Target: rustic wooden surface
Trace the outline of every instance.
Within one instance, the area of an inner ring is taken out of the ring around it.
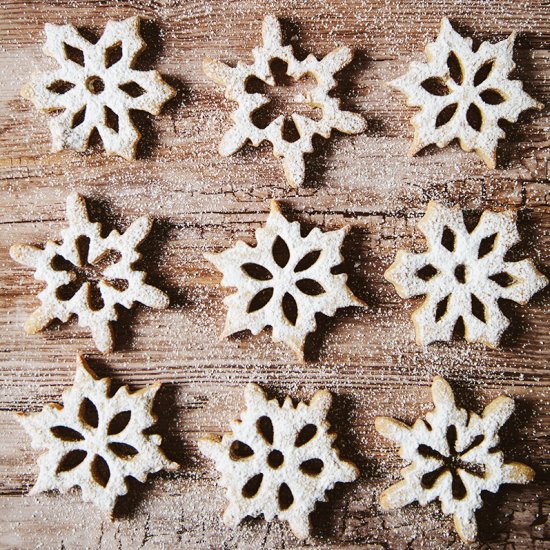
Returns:
[[[503,431],[503,446],[509,457],[531,464],[538,476],[530,486],[505,486],[498,495],[489,495],[479,517],[481,548],[550,549],[549,426],[549,288],[537,295],[528,306],[507,308],[514,322],[497,351],[459,341],[422,349],[416,346],[410,316],[414,302],[401,300],[381,276],[399,247],[421,248],[425,241],[413,227],[431,198],[456,203],[478,215],[483,209],[518,208],[522,241],[517,253],[532,256],[542,272],[550,276],[549,110],[524,114],[499,149],[499,169],[490,172],[474,154],[464,153],[455,145],[408,159],[411,109],[384,82],[403,73],[412,58],[421,59],[425,43],[436,36],[443,15],[479,40],[497,40],[518,29],[515,55],[526,90],[541,102],[550,103],[550,7],[548,2],[507,0],[453,2],[358,0],[313,2],[79,1],[0,1],[0,320],[1,324],[0,461],[0,546],[4,548],[285,548],[299,545],[284,523],[246,520],[236,531],[223,527],[219,518],[226,501],[211,464],[200,456],[196,443],[201,433],[222,431],[242,407],[242,387],[249,380],[260,382],[275,395],[309,398],[317,388],[328,387],[335,395],[332,417],[344,455],[357,463],[363,473],[357,483],[338,487],[314,515],[315,534],[304,546],[375,548],[460,548],[450,517],[443,517],[437,504],[384,514],[377,503],[379,492],[399,476],[400,461],[393,447],[373,431],[376,414],[393,414],[408,422],[430,408],[429,387],[433,374],[447,376],[463,404],[479,410],[501,392],[517,398],[517,411]],[[113,522],[75,494],[27,496],[37,474],[36,454],[13,412],[39,410],[72,383],[75,354],[85,353],[98,373],[137,387],[159,380],[165,382],[157,404],[167,455],[183,464],[179,474],[157,474],[118,504]],[[44,24],[71,22],[98,34],[108,20],[143,15],[143,33],[150,46],[142,58],[143,68],[157,67],[179,91],[160,116],[136,118],[145,136],[135,163],[105,156],[99,144],[86,154],[49,152],[48,121],[17,93],[31,72],[48,64],[41,50]],[[325,55],[338,44],[356,48],[356,59],[341,75],[344,105],[364,115],[370,128],[361,136],[336,136],[309,158],[307,186],[296,191],[287,188],[280,163],[272,157],[270,147],[247,148],[227,160],[217,156],[217,144],[229,124],[230,107],[221,90],[201,73],[201,60],[209,55],[231,63],[250,59],[250,51],[261,39],[261,19],[266,12],[283,17],[285,32],[301,52]],[[230,246],[238,237],[253,243],[253,230],[265,221],[271,197],[280,199],[291,218],[330,229],[349,223],[354,227],[344,247],[352,289],[369,304],[368,310],[346,309],[324,323],[310,345],[310,362],[297,364],[289,350],[271,343],[268,332],[218,341],[225,313],[219,275],[201,254]],[[150,279],[171,294],[172,306],[162,313],[138,306],[116,326],[117,350],[104,356],[97,352],[87,331],[74,322],[27,337],[21,323],[36,305],[39,286],[29,271],[8,258],[9,245],[21,242],[40,243],[57,236],[64,225],[64,199],[71,189],[88,196],[95,218],[124,229],[138,215],[149,214],[158,221],[145,248]]]

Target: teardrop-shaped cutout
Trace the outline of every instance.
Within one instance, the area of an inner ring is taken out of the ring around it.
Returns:
[[[312,279],[302,279],[298,281],[297,280],[296,285],[301,292],[309,296],[317,296],[325,293],[325,290],[321,284],[316,281]]]
[[[315,264],[319,258],[322,250],[313,250],[305,255],[304,257],[299,260],[294,269],[294,272],[298,273],[307,270]]]
[[[122,46],[121,42],[118,42],[105,50],[105,67],[108,68],[118,63],[122,57],[123,53]]]
[[[50,428],[50,430],[55,437],[64,441],[80,441],[85,439],[78,431],[68,427],[64,426],[55,426]]]
[[[452,474],[452,495],[455,500],[462,500],[466,497],[467,493],[466,488],[461,478],[459,473],[455,471]]]
[[[97,408],[91,400],[87,398],[84,398],[81,403],[79,411],[79,419],[86,424],[91,427],[96,428],[98,427],[99,419]]]
[[[47,87],[48,90],[59,95],[63,95],[75,87],[73,83],[66,81],[59,80],[54,82]]]
[[[493,234],[489,236],[482,239],[479,246],[478,254],[478,258],[481,258],[493,251],[494,247],[496,241],[497,233],[493,233]]]
[[[278,494],[278,498],[279,508],[282,511],[287,510],[292,505],[294,501],[294,497],[291,490],[286,483],[282,483],[279,488]]]
[[[444,226],[442,234],[441,243],[444,248],[451,252],[455,251],[455,234],[448,226]]]
[[[317,433],[317,426],[313,424],[306,424],[300,431],[297,436],[295,442],[295,447],[300,447],[304,445],[313,439]]]
[[[280,268],[284,268],[287,264],[289,260],[290,256],[290,252],[287,243],[279,236],[277,236],[273,244],[272,251],[272,255],[274,260]]]
[[[252,313],[261,309],[267,305],[271,299],[275,290],[272,287],[263,289],[256,294],[252,299],[249,304],[247,310],[248,313]]]
[[[121,411],[113,417],[110,422],[107,430],[108,435],[113,435],[121,433],[127,426],[130,421],[131,417],[131,411]]]
[[[71,129],[73,129],[79,126],[84,122],[86,114],[86,106],[85,106],[80,110],[74,114],[71,124]]]
[[[258,419],[256,423],[256,427],[258,432],[264,439],[269,445],[272,445],[274,436],[274,430],[273,425],[271,419],[267,416],[263,416]]]
[[[471,313],[478,319],[482,322],[486,324],[486,309],[483,303],[472,293],[471,296]]]
[[[432,95],[439,96],[444,96],[449,94],[450,90],[442,78],[434,77],[430,77],[422,82],[421,85],[426,91]]]
[[[64,42],[64,47],[65,55],[66,59],[70,60],[76,63],[81,66],[84,66],[85,59],[84,58],[84,52],[78,48],[72,46]]]
[[[447,308],[450,295],[448,295],[440,301],[436,306],[435,319],[436,322],[440,321],[445,315],[447,312]]]
[[[112,442],[107,445],[111,451],[119,457],[124,459],[128,459],[132,458],[137,455],[139,451],[134,447],[128,444],[120,442]]]
[[[433,265],[429,264],[420,269],[416,272],[416,276],[421,279],[425,281],[429,281],[430,280],[436,275],[437,275],[438,271]]]
[[[451,51],[447,59],[447,64],[449,71],[450,77],[454,80],[457,85],[462,85],[463,79],[463,72],[461,64],[456,54]]]
[[[266,268],[259,264],[253,263],[246,263],[241,266],[241,268],[247,275],[256,280],[266,281],[267,280],[271,280],[273,277],[270,271]]]
[[[486,104],[491,105],[498,105],[503,103],[506,99],[498,90],[494,89],[488,89],[483,91],[479,94],[481,98]]]
[[[137,83],[132,81],[119,85],[119,88],[128,95],[133,98],[141,97],[146,91]]]
[[[258,492],[261,486],[263,478],[263,474],[259,473],[248,480],[242,489],[242,493],[243,497],[248,498],[253,498]]]
[[[453,103],[448,105],[442,109],[439,113],[436,118],[435,125],[436,128],[443,126],[449,122],[454,116],[456,112],[458,107],[458,103]]]
[[[485,63],[476,71],[473,82],[476,87],[485,81],[489,76],[493,68],[494,64],[494,60],[490,60]]]
[[[502,272],[489,276],[488,278],[495,282],[500,286],[504,288],[511,286],[515,282],[515,278],[506,272]]]
[[[231,445],[229,451],[230,458],[233,460],[241,460],[246,459],[252,456],[254,452],[250,446],[243,442],[238,440],[234,440]]]
[[[431,489],[439,478],[444,472],[449,470],[445,466],[441,466],[441,467],[431,472],[424,474],[421,479],[421,484],[424,489]]]
[[[112,130],[117,133],[119,132],[119,118],[117,114],[108,106],[104,106],[105,118],[105,125]]]
[[[109,481],[110,477],[110,470],[108,465],[104,458],[96,454],[90,466],[91,470],[92,477],[94,481],[103,487],[106,487]]]
[[[312,477],[315,477],[319,475],[323,469],[324,465],[323,461],[320,459],[313,458],[315,459],[310,459],[301,463],[300,465],[300,469],[303,473]]]
[[[56,473],[58,473],[72,470],[81,464],[87,456],[87,452],[83,450],[77,449],[71,451],[64,455],[60,461],[56,470]]]
[[[295,299],[291,294],[287,292],[283,297],[282,302],[282,307],[284,315],[291,325],[295,325],[297,320],[298,314],[298,307]]]
[[[473,129],[478,132],[480,131],[483,123],[483,119],[482,114],[479,108],[475,103],[471,103],[467,111],[466,115],[466,119],[469,125]]]

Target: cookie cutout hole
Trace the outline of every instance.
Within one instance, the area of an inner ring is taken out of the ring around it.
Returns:
[[[64,47],[65,55],[66,59],[70,60],[79,65],[83,67],[84,65],[84,52],[78,48],[72,46],[64,42]]]
[[[56,470],[56,473],[59,473],[73,470],[83,462],[87,455],[87,451],[76,449],[78,450],[72,450],[62,457]]]
[[[299,272],[305,271],[315,265],[321,254],[321,250],[315,250],[306,254],[303,258],[299,260],[294,269],[294,272],[298,273]]]
[[[46,88],[55,94],[62,95],[66,93],[75,87],[73,83],[66,81],[55,81]]]
[[[425,281],[429,281],[430,280],[436,275],[437,275],[438,271],[433,265],[429,264],[420,269],[416,272],[416,276],[421,279]]]
[[[118,63],[122,57],[123,53],[122,46],[121,42],[118,42],[105,50],[105,67],[108,68]]]
[[[458,107],[458,103],[452,103],[441,110],[437,116],[435,123],[435,127],[438,128],[447,124],[454,116],[456,112]]]
[[[80,406],[79,413],[79,417],[83,423],[93,428],[98,428],[99,418],[97,408],[91,400],[87,398],[84,398]]]
[[[119,132],[119,118],[117,114],[113,110],[107,106],[104,106],[105,120],[105,125],[112,130],[117,133]]]
[[[456,84],[462,85],[463,81],[463,70],[460,61],[457,56],[454,52],[450,52],[450,53],[447,59],[447,66],[449,71],[449,75]]]
[[[449,94],[450,90],[446,84],[443,78],[436,77],[432,77],[422,81],[421,85],[426,91],[432,95],[439,96],[444,96]]]
[[[267,416],[263,416],[258,419],[256,423],[256,427],[258,432],[270,446],[273,442],[274,435],[273,426],[271,419]]]
[[[499,105],[506,101],[505,97],[496,89],[487,89],[479,94],[481,98],[486,104],[491,105]]]
[[[107,431],[108,435],[115,435],[120,433],[126,428],[130,421],[131,417],[131,411],[122,411],[114,416],[111,420],[108,427]]]
[[[239,460],[243,460],[251,457],[254,453],[251,447],[239,440],[236,440],[232,442],[229,450],[229,454],[231,459],[236,461]]]
[[[292,505],[294,501],[294,497],[291,490],[286,483],[282,483],[279,488],[278,495],[279,510],[283,511],[289,509]]]
[[[424,489],[431,489],[439,478],[447,469],[443,466],[433,471],[423,475],[421,479],[421,484]]]
[[[284,268],[287,264],[290,258],[290,252],[287,244],[281,237],[277,236],[273,244],[272,249],[272,255],[275,262],[279,267]]]
[[[455,240],[456,240],[454,232],[446,225],[443,230],[441,241],[442,246],[452,253],[455,249]]]
[[[259,473],[248,480],[242,489],[242,496],[246,498],[253,498],[258,492],[261,486],[263,478],[263,474]]]
[[[71,129],[73,129],[79,126],[85,121],[86,113],[86,107],[83,107],[81,110],[74,114],[71,124]]]
[[[263,281],[271,280],[273,277],[270,271],[264,267],[258,264],[252,263],[246,263],[241,266],[241,268],[247,275],[253,279]]]
[[[494,64],[494,60],[490,60],[483,65],[476,71],[473,82],[476,87],[483,83],[488,78],[492,71]]]
[[[90,466],[91,470],[92,477],[96,483],[103,487],[106,487],[109,481],[110,477],[110,470],[108,465],[104,458],[96,454]]]
[[[491,235],[482,239],[479,246],[478,258],[482,258],[494,250],[495,242],[496,244],[497,232]]]
[[[296,438],[295,443],[295,447],[300,447],[306,444],[314,438],[317,433],[317,427],[313,424],[307,424],[301,429]]]
[[[444,317],[447,312],[449,297],[450,299],[450,295],[448,295],[444,298],[437,304],[435,314],[435,321],[438,322]]]
[[[137,82],[130,82],[119,85],[119,88],[128,95],[133,98],[139,97],[145,94],[146,92]]]
[[[94,95],[98,95],[102,93],[105,89],[105,84],[102,79],[98,76],[90,76],[86,81],[86,87],[90,93]]]
[[[471,313],[479,320],[484,323],[487,323],[486,310],[484,304],[473,294],[471,294]]]
[[[465,455],[466,454],[471,450],[479,446],[485,440],[485,436],[481,434],[478,434],[474,439],[470,445],[463,451],[462,451],[461,455]]]
[[[515,281],[514,277],[506,272],[502,272],[489,276],[488,278],[496,283],[500,286],[504,288],[511,286]]]
[[[467,494],[466,488],[458,472],[453,472],[452,489],[452,495],[455,500],[461,500],[465,498]]]
[[[300,470],[305,474],[309,476],[314,477],[318,476],[324,468],[324,464],[322,460],[318,459],[312,459],[305,461],[300,464]]]
[[[298,313],[298,307],[295,298],[288,292],[284,294],[282,301],[282,306],[283,312],[285,317],[291,325],[295,326],[297,321]]]
[[[272,297],[274,292],[274,288],[265,288],[258,292],[252,299],[249,304],[247,309],[247,313],[252,313],[261,309],[265,307],[270,301]]]
[[[281,116],[288,125],[284,124],[282,130],[283,138],[287,141],[292,142],[299,138],[297,129],[292,121],[292,115],[297,114],[319,122],[322,117],[322,110],[309,102],[308,98],[311,90],[317,86],[317,81],[313,75],[307,74],[297,80],[287,74],[287,63],[279,58],[270,60],[270,68],[276,85],[270,85],[256,77],[250,77],[245,84],[246,93],[258,93],[268,98],[269,102],[261,106],[252,113],[251,120],[256,127],[264,129]]]
[[[480,131],[482,126],[483,120],[482,114],[479,108],[475,103],[471,103],[467,111],[466,115],[466,119],[468,123],[471,128],[478,132]]]
[[[138,454],[138,450],[132,446],[128,444],[120,442],[112,442],[107,445],[111,451],[120,458],[126,459],[130,459]]]
[[[72,441],[72,442],[84,440],[84,437],[77,431],[71,428],[64,426],[55,426],[50,428],[51,433],[57,438],[66,441]]]
[[[464,264],[461,264],[457,265],[454,271],[454,275],[456,280],[461,284],[465,284],[466,282],[466,268]]]
[[[282,453],[278,450],[275,450],[271,451],[267,458],[267,462],[269,466],[273,469],[277,469],[282,465],[284,461],[284,457]]]
[[[320,283],[312,279],[302,279],[298,281],[297,280],[296,285],[301,292],[309,296],[317,296],[325,293],[325,290]]]

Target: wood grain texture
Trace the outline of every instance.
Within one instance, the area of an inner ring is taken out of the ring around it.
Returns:
[[[499,350],[458,341],[422,349],[416,346],[410,317],[415,301],[402,301],[382,275],[400,247],[422,249],[425,241],[414,227],[430,198],[455,203],[477,215],[484,209],[519,209],[519,228],[523,239],[514,254],[532,256],[541,271],[550,276],[550,151],[548,110],[523,114],[499,148],[498,170],[489,171],[475,154],[466,154],[456,145],[429,151],[411,160],[405,156],[413,133],[404,99],[384,84],[405,71],[410,60],[422,58],[424,45],[436,36],[442,15],[478,40],[500,40],[513,30],[520,31],[516,46],[517,75],[535,99],[550,104],[549,2],[508,0],[418,1],[347,0],[315,2],[258,0],[237,2],[0,0],[0,321],[1,325],[0,460],[0,546],[6,548],[287,548],[300,546],[285,524],[246,520],[236,531],[223,527],[220,518],[226,500],[212,467],[197,451],[197,437],[207,432],[221,432],[242,408],[242,384],[256,380],[275,395],[308,398],[322,386],[335,393],[332,417],[344,456],[358,464],[362,474],[357,483],[338,487],[314,515],[315,535],[302,545],[323,548],[462,548],[449,517],[444,517],[436,504],[384,514],[377,503],[378,493],[399,477],[401,462],[393,447],[373,430],[373,419],[377,414],[394,415],[409,422],[430,408],[429,385],[434,374],[446,376],[464,406],[477,410],[503,392],[517,399],[517,411],[503,430],[502,446],[510,458],[524,461],[537,471],[536,481],[525,487],[507,486],[496,495],[488,495],[479,517],[481,548],[550,548],[549,426],[550,289],[540,292],[529,304],[506,309],[513,322]],[[36,455],[12,413],[16,411],[37,411],[72,383],[75,354],[85,353],[96,372],[137,388],[157,380],[164,382],[157,405],[167,455],[183,464],[180,473],[156,475],[119,503],[114,523],[75,494],[27,496],[37,474]],[[137,117],[144,136],[135,163],[106,156],[97,144],[86,154],[49,152],[48,121],[18,95],[29,74],[49,64],[41,50],[44,24],[71,22],[99,34],[109,19],[120,19],[141,14],[148,47],[142,58],[143,68],[157,68],[179,92],[158,117]],[[220,276],[203,257],[204,252],[221,250],[240,238],[250,242],[269,212],[269,198],[279,198],[290,218],[331,230],[349,222],[353,228],[343,247],[352,290],[368,303],[368,310],[348,309],[321,323],[319,334],[310,341],[310,362],[298,365],[289,349],[271,343],[268,332],[218,341],[225,314]],[[217,156],[217,144],[230,123],[231,105],[201,71],[201,60],[208,55],[232,64],[250,59],[250,50],[260,42],[262,16],[267,13],[278,15],[298,52],[323,56],[340,44],[356,49],[355,61],[341,73],[339,93],[345,107],[363,114],[370,126],[362,136],[335,136],[308,158],[307,186],[291,190],[269,146],[247,147],[227,160]],[[117,351],[101,357],[88,333],[73,322],[30,337],[22,332],[23,321],[37,304],[38,283],[7,255],[10,244],[56,239],[64,225],[65,196],[74,189],[89,197],[94,218],[122,230],[142,213],[156,218],[152,236],[143,246],[151,281],[171,294],[172,308],[159,312],[138,306],[116,325]]]

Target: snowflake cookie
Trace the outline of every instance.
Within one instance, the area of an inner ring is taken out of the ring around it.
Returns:
[[[47,450],[38,459],[40,472],[31,494],[54,490],[64,493],[76,485],[81,488],[83,500],[112,513],[117,497],[127,494],[126,478],[130,476],[144,483],[148,474],[164,470],[176,470],[179,465],[168,460],[160,448],[161,436],[156,434],[144,434],[156,423],[156,417],[151,411],[160,382],[131,394],[127,386],[122,386],[111,397],[110,378],[98,379],[83,358],[79,356],[73,386],[62,394],[63,406],[53,403],[45,405],[41,412],[30,414],[17,413],[17,418],[31,437],[33,448]]]
[[[456,531],[465,542],[474,542],[477,534],[476,510],[483,506],[481,495],[482,491],[497,492],[501,484],[510,483],[526,484],[534,479],[534,471],[522,463],[506,461],[502,452],[495,450],[499,443],[498,432],[514,411],[514,402],[510,397],[501,396],[492,401],[480,415],[457,407],[451,387],[442,377],[435,377],[432,386],[434,409],[426,415],[425,419],[418,419],[411,427],[395,419],[387,417],[377,417],[375,421],[376,431],[400,445],[399,455],[410,464],[402,470],[403,479],[383,492],[380,498],[381,506],[387,510],[403,507],[415,501],[423,506],[439,498],[444,515],[453,514]]]
[[[26,333],[33,334],[41,331],[55,319],[65,322],[74,314],[78,316],[78,321],[81,326],[90,328],[97,347],[102,352],[112,351],[113,347],[113,337],[110,323],[117,319],[117,304],[129,309],[137,302],[156,308],[167,308],[169,303],[168,295],[145,282],[146,273],[137,269],[134,264],[142,257],[137,248],[150,231],[152,221],[145,216],[138,219],[122,234],[113,229],[107,237],[102,237],[102,224],[89,221],[85,199],[77,193],[71,193],[67,200],[67,218],[70,226],[63,230],[61,244],[49,240],[44,248],[28,245],[15,245],[10,248],[10,256],[16,261],[35,270],[34,278],[46,283],[46,287],[39,295],[41,306],[34,311],[25,322]]]
[[[172,87],[165,83],[157,71],[146,71],[136,70],[131,67],[146,46],[139,34],[139,17],[132,17],[120,22],[109,21],[102,36],[96,43],[92,43],[82,36],[73,25],[55,25],[47,24],[45,28],[46,40],[43,51],[58,62],[59,68],[52,71],[33,75],[31,82],[21,90],[22,96],[32,101],[37,109],[43,112],[56,112],[49,123],[52,136],[52,151],[59,151],[63,149],[86,150],[91,133],[96,128],[108,154],[115,154],[128,159],[134,158],[140,135],[130,116],[130,110],[139,110],[158,115],[164,103],[177,93]]]
[[[515,213],[511,211],[498,213],[487,211],[483,213],[475,229],[469,232],[464,223],[462,212],[457,208],[448,208],[432,200],[418,226],[428,241],[428,252],[416,253],[399,250],[394,262],[387,270],[383,276],[395,286],[399,295],[403,298],[425,295],[425,301],[412,315],[418,344],[426,345],[436,341],[450,341],[457,321],[462,318],[466,340],[473,342],[482,342],[490,346],[497,346],[509,322],[499,307],[498,300],[505,299],[524,304],[538,291],[547,285],[548,279],[538,272],[531,260],[526,259],[516,262],[505,261],[505,256],[511,247],[519,241]]]
[[[452,27],[447,18],[443,18],[439,37],[425,48],[428,63],[412,62],[408,74],[391,82],[391,86],[404,93],[408,99],[408,105],[422,109],[411,119],[415,130],[414,140],[408,154],[412,156],[431,143],[443,148],[457,137],[464,151],[475,150],[490,168],[496,168],[496,152],[498,140],[505,137],[505,131],[498,125],[500,119],[515,122],[522,111],[533,108],[542,109],[543,105],[524,92],[521,81],[509,79],[509,75],[514,68],[513,53],[515,33],[497,44],[483,42],[477,51],[472,50],[472,39],[460,36]]]
[[[207,76],[221,86],[225,86],[227,98],[238,103],[238,107],[232,114],[234,125],[224,136],[219,148],[220,155],[230,156],[250,141],[255,147],[265,140],[272,144],[275,157],[282,158],[287,180],[293,188],[303,184],[305,174],[304,154],[313,152],[313,135],[319,135],[328,140],[333,129],[349,134],[356,134],[366,130],[365,120],[357,114],[341,110],[339,100],[330,96],[330,92],[337,84],[334,75],[352,61],[352,51],[346,47],[337,48],[320,61],[310,54],[303,62],[296,59],[291,46],[282,46],[282,33],[279,21],[273,16],[265,16],[262,29],[263,46],[253,49],[254,64],[248,65],[241,62],[234,68],[213,59],[206,59],[203,66]],[[300,137],[292,142],[285,139],[283,133],[285,117],[281,115],[264,128],[256,126],[251,117],[256,110],[271,102],[265,94],[247,92],[247,83],[253,76],[272,86],[276,85],[270,64],[275,58],[287,63],[287,75],[297,80],[307,75],[314,76],[316,87],[302,99],[305,104],[321,109],[322,117],[317,121],[296,113],[290,116]]]
[[[229,307],[222,338],[240,331],[249,330],[256,336],[266,326],[273,327],[272,337],[275,342],[284,342],[303,359],[305,341],[308,334],[316,330],[316,313],[333,316],[338,308],[350,306],[364,306],[363,302],[354,296],[346,284],[347,274],[332,274],[331,269],[343,262],[340,248],[350,226],[324,233],[316,227],[306,237],[302,237],[299,222],[289,222],[283,215],[277,202],[272,200],[270,213],[265,227],[256,230],[257,246],[253,247],[241,241],[231,248],[217,254],[205,254],[206,258],[223,273],[222,286],[237,288],[237,292],[227,297],[223,302]]]
[[[225,524],[233,528],[247,516],[256,517],[262,514],[268,523],[277,516],[282,520],[288,521],[293,532],[300,539],[306,539],[310,532],[310,515],[318,501],[326,502],[325,492],[329,490],[338,482],[351,482],[358,477],[360,471],[351,463],[340,459],[338,452],[333,446],[336,435],[329,432],[330,426],[326,418],[331,402],[331,394],[325,390],[318,391],[307,405],[302,401],[295,408],[289,396],[281,406],[276,399],[268,400],[263,390],[255,384],[249,383],[245,390],[246,409],[240,419],[231,424],[232,432],[224,434],[221,440],[211,435],[199,441],[200,450],[213,461],[221,476],[219,484],[227,489],[229,504],[224,513],[223,518]]]

